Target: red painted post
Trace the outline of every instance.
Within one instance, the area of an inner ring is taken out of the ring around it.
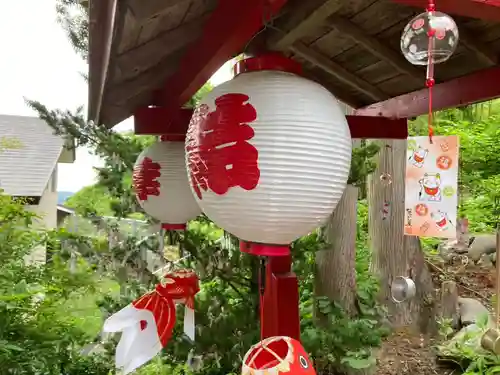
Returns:
[[[295,339],[300,340],[299,295],[298,290],[298,281],[296,275],[291,271],[292,261],[292,257],[290,256],[268,257],[267,261],[264,300],[261,317],[262,330],[263,338],[275,336],[287,336]]]

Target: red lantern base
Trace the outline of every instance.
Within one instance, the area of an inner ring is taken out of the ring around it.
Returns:
[[[274,245],[257,243],[242,241],[240,241],[240,251],[253,255],[258,256],[286,256],[290,255],[290,250],[289,246],[281,245]]]
[[[163,223],[161,227],[162,229],[167,230],[185,230],[186,228],[186,224],[173,224]]]

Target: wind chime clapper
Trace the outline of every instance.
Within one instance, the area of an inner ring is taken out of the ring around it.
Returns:
[[[391,296],[392,300],[396,303],[402,303],[408,301],[413,298],[416,294],[416,287],[415,283],[411,278],[403,276],[399,276],[395,278],[391,284]]]
[[[498,226],[496,236],[496,299],[495,322],[495,328],[491,328],[486,331],[483,335],[481,339],[481,346],[485,349],[497,355],[500,355],[500,290],[500,226]]]
[[[402,35],[400,44],[402,53],[409,62],[414,65],[426,66],[427,67],[425,84],[429,91],[428,96],[429,103],[428,116],[428,131],[430,143],[432,143],[433,129],[432,106],[432,95],[435,82],[434,69],[434,65],[447,61],[453,54],[457,47],[459,39],[459,34],[457,26],[453,18],[442,12],[436,11],[436,5],[434,0],[429,0],[427,5],[426,12],[420,14],[412,19],[405,27]]]

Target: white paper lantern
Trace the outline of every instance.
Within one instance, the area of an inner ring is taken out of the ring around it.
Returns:
[[[194,219],[202,212],[190,190],[188,178],[185,169],[185,159],[184,142],[161,141],[153,144],[142,152],[135,163],[133,175],[133,183],[138,201],[142,208],[150,215],[161,222],[164,229],[183,229],[188,221]]]
[[[235,67],[241,71],[235,78],[218,86],[205,96],[192,118],[186,139],[186,162],[194,195],[205,214],[218,225],[243,240],[266,245],[253,253],[264,255],[282,255],[287,253],[291,242],[322,225],[333,211],[344,192],[350,168],[352,142],[347,121],[335,97],[321,85],[299,76],[300,65],[280,55],[267,55],[262,57],[243,60]],[[268,245],[280,245],[271,250]]]

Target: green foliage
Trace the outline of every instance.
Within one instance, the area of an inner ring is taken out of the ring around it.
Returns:
[[[313,291],[314,280],[315,252],[323,248],[325,243],[314,233],[296,241],[293,246],[294,254],[294,270],[299,277],[301,325],[301,339],[306,349],[311,355],[318,373],[331,373],[340,369],[362,369],[370,367],[376,362],[371,349],[380,346],[382,338],[389,334],[388,329],[381,324],[382,318],[387,312],[377,303],[378,282],[368,273],[368,265],[370,255],[368,251],[358,251],[356,273],[358,316],[354,317],[348,316],[339,304],[322,297],[315,299]],[[327,317],[327,323],[318,325],[313,315],[315,304],[319,311]]]
[[[77,53],[86,61],[88,57],[89,23],[88,13],[89,1],[87,0],[57,0],[56,4],[57,20],[61,25],[65,31],[71,44]]]
[[[56,232],[45,232],[31,229],[32,222],[36,218],[34,214],[25,210],[21,201],[16,201],[4,194],[0,194],[0,360],[2,369],[18,375],[53,374],[108,374],[109,366],[94,360],[82,359],[78,353],[79,347],[91,338],[87,330],[89,326],[81,323],[85,321],[83,317],[89,314],[90,310],[79,311],[74,302],[79,297],[93,293],[95,289],[95,282],[84,263],[70,273],[66,264],[56,257],[50,267],[42,267],[38,264],[28,262],[29,255],[44,246],[50,238],[58,237]]]
[[[379,152],[379,145],[373,142],[367,143],[362,140],[360,146],[353,148],[351,162],[350,172],[348,180],[348,183],[357,187],[364,188],[367,176],[374,171],[376,166],[374,160],[375,155]]]
[[[464,375],[492,375],[500,372],[500,357],[489,352],[481,347],[481,339],[483,335],[489,328],[489,317],[486,315],[480,317],[476,323],[465,328],[449,341],[437,347],[440,356],[456,363],[461,367]],[[444,329],[441,325],[440,331],[446,330],[446,322],[444,322]]]
[[[111,209],[112,199],[109,195],[107,189],[101,185],[92,185],[83,188],[67,199],[64,203],[65,206],[74,209],[75,213],[84,217],[95,216],[110,216],[114,213]]]
[[[213,85],[209,82],[208,82],[200,88],[200,90],[186,103],[185,107],[190,108],[195,108],[207,93],[208,93],[213,89]]]

